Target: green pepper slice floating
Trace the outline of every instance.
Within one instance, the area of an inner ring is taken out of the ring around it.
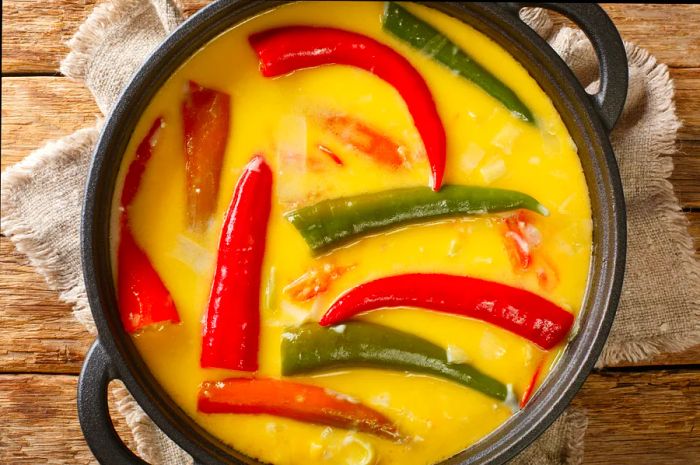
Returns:
[[[364,235],[403,225],[423,222],[429,220],[467,215],[506,211],[524,208],[547,216],[548,210],[535,199],[527,194],[510,190],[473,186],[446,185],[437,193],[427,187],[412,187],[326,200],[286,213],[286,217],[297,229],[315,254],[322,253]]]
[[[401,40],[448,67],[452,71],[473,82],[499,101],[512,112],[527,122],[534,123],[534,118],[530,110],[512,90],[468,55],[449,39],[431,25],[414,15],[402,6],[394,2],[387,2],[382,20],[384,29]]]
[[[312,322],[284,332],[281,348],[282,360],[282,374],[286,376],[304,374],[335,368],[346,368],[350,366],[361,366],[392,370],[417,372],[442,378],[474,389],[502,401],[506,399],[507,389],[504,384],[482,373],[468,364],[449,363],[444,349],[420,337],[388,327],[370,323],[354,321],[345,324],[326,328]]]

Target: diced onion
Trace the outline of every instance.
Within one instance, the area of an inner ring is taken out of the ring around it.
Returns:
[[[480,169],[481,176],[485,182],[490,184],[503,176],[506,172],[506,167],[505,163],[502,159],[498,158],[491,161]]]
[[[466,151],[459,158],[460,162],[460,166],[463,171],[467,174],[471,173],[479,164],[485,155],[486,151],[474,142],[470,142],[468,147]]]
[[[173,257],[190,267],[193,271],[199,275],[204,275],[211,271],[214,264],[215,258],[214,254],[190,238],[184,235],[178,235],[176,239],[176,246],[172,253]]]
[[[465,363],[469,361],[469,358],[465,350],[458,346],[451,344],[447,346],[446,354],[448,363]]]
[[[512,152],[513,147],[517,139],[522,132],[522,129],[512,124],[507,124],[491,139],[491,144],[501,149],[505,154],[510,155]]]

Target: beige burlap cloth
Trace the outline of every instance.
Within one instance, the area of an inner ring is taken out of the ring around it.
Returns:
[[[630,73],[630,88],[626,109],[611,138],[620,165],[628,211],[629,245],[624,291],[612,332],[598,365],[602,366],[621,361],[639,361],[663,352],[680,351],[699,343],[700,267],[695,260],[687,225],[668,179],[673,167],[671,156],[675,150],[675,136],[680,124],[675,114],[672,83],[665,65],[659,63],[644,50],[626,43]],[[98,136],[98,127],[83,129],[58,141],[48,143],[2,174],[2,229],[64,300],[72,304],[76,318],[94,333],[80,268],[79,245],[79,225],[82,195],[92,149]],[[91,90],[102,113],[106,115],[130,77],[148,55],[183,19],[178,6],[169,0],[112,0],[98,5],[70,42],[71,52],[62,64],[62,73],[82,82]],[[579,464],[583,456],[586,422],[585,412],[569,409],[549,430],[513,462],[521,464]],[[597,61],[589,43],[579,31],[568,28],[555,28],[547,14],[540,10],[525,10],[522,16],[568,63],[586,87],[597,87]],[[158,430],[122,387],[117,389],[118,407],[132,429],[138,453],[154,465],[191,463],[191,459]]]

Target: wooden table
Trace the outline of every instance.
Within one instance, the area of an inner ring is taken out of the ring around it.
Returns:
[[[77,377],[86,351],[93,339],[72,317],[69,306],[60,302],[5,236],[0,241],[0,464],[84,464],[94,460],[84,442],[77,422],[75,402]],[[626,364],[593,373],[573,402],[588,411],[589,422],[585,446],[585,464],[700,464],[700,345],[683,353],[659,357],[651,362],[633,365]],[[4,0],[2,4],[3,24],[2,51],[2,168],[17,162],[43,143],[94,123],[99,112],[86,89],[59,74],[58,63],[67,52],[65,43],[92,9],[96,0]],[[700,5],[610,5],[606,7],[624,38],[646,48],[669,67],[676,86],[677,111],[684,124],[679,134],[679,152],[674,156],[675,168],[671,181],[690,221],[692,235],[700,245]],[[206,0],[185,0],[188,14],[197,10]],[[121,420],[117,426],[125,438],[130,439]]]

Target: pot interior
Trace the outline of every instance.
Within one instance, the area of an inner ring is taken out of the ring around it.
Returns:
[[[514,56],[536,80],[555,105],[578,149],[590,196],[593,224],[593,250],[587,290],[579,317],[579,332],[526,409],[514,415],[490,435],[465,451],[447,460],[445,464],[501,463],[511,457],[533,440],[561,413],[585,379],[601,350],[614,316],[622,274],[624,246],[624,217],[619,177],[607,136],[596,114],[591,100],[562,62],[546,44],[515,17],[495,5],[433,2],[431,6],[465,22],[491,38]],[[128,335],[122,330],[112,275],[109,246],[111,201],[122,156],[139,117],[158,89],[187,58],[212,39],[232,26],[281,2],[221,1],[207,7],[174,32],[139,71],[116,105],[100,139],[89,178],[83,222],[83,255],[89,296],[101,340],[110,354],[120,376],[139,403],[164,431],[202,463],[257,463],[232,449],[202,429],[168,397],[150,373]]]

